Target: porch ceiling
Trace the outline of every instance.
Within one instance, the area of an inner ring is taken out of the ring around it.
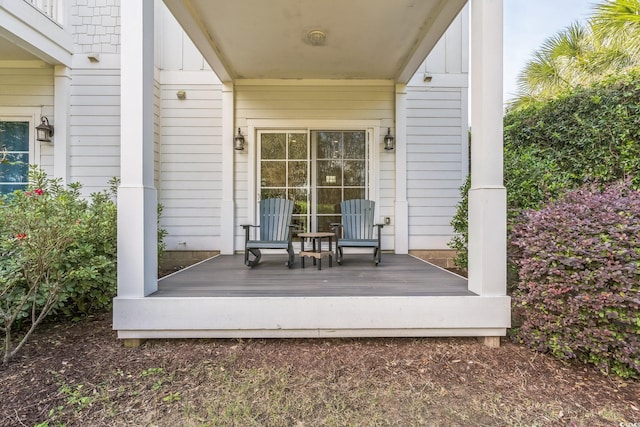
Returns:
[[[405,83],[412,76],[466,2],[466,0],[282,0],[245,0],[239,1],[217,0],[163,0],[204,56],[221,80],[252,79],[387,79]],[[327,37],[320,45],[314,46],[307,38],[308,33],[315,30],[322,31]]]

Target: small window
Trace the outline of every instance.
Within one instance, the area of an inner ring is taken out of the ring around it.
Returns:
[[[0,121],[0,158],[2,161],[0,164],[0,194],[7,194],[17,190],[25,189],[28,182],[29,160],[29,122],[21,121]]]

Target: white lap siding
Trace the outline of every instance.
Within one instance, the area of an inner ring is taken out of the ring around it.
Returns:
[[[120,175],[120,72],[118,68],[108,69],[93,68],[95,69],[77,69],[73,70],[70,107],[70,156],[69,160],[70,174],[69,182],[81,182],[83,186],[83,193],[87,194],[107,188],[109,180]]]
[[[407,184],[409,211],[409,249],[447,249],[447,242],[451,239],[453,231],[450,223],[460,199],[459,189],[466,175],[465,167],[467,127],[463,122],[462,108],[466,108],[466,93],[460,89],[439,89],[411,88],[408,95],[407,106]]]
[[[214,250],[220,247],[220,237],[221,217],[220,208],[222,193],[222,149],[221,145],[222,125],[222,98],[220,85],[212,84],[182,84],[174,81],[170,84],[163,84],[160,91],[161,119],[160,137],[161,141],[160,166],[159,201],[164,207],[161,224],[169,233],[165,239],[168,250]],[[186,99],[180,101],[177,97],[177,91],[185,91]]]

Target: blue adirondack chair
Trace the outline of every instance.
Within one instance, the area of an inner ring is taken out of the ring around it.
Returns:
[[[381,261],[381,229],[385,226],[382,224],[374,224],[375,201],[359,199],[341,201],[341,208],[342,224],[336,223],[332,224],[336,234],[336,246],[337,250],[336,259],[338,264],[342,264],[343,254],[343,248],[348,247],[374,248],[373,256],[376,267]]]
[[[294,203],[290,200],[277,198],[265,199],[260,201],[260,225],[242,225],[245,231],[245,265],[249,267],[254,267],[259,263],[261,256],[261,249],[286,249],[289,256],[286,263],[287,267],[292,268],[294,261],[294,253],[292,243],[293,225],[291,225],[293,207]],[[259,228],[259,238],[251,240],[250,236],[250,228]],[[250,253],[254,258],[250,260]]]

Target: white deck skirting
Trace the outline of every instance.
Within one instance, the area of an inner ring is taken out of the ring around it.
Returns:
[[[118,338],[178,338],[317,337],[365,337],[454,336],[504,336],[510,324],[510,298],[505,296],[493,297],[469,296],[421,296],[393,297],[242,297],[220,298],[115,298],[114,303],[114,327],[118,332]]]

